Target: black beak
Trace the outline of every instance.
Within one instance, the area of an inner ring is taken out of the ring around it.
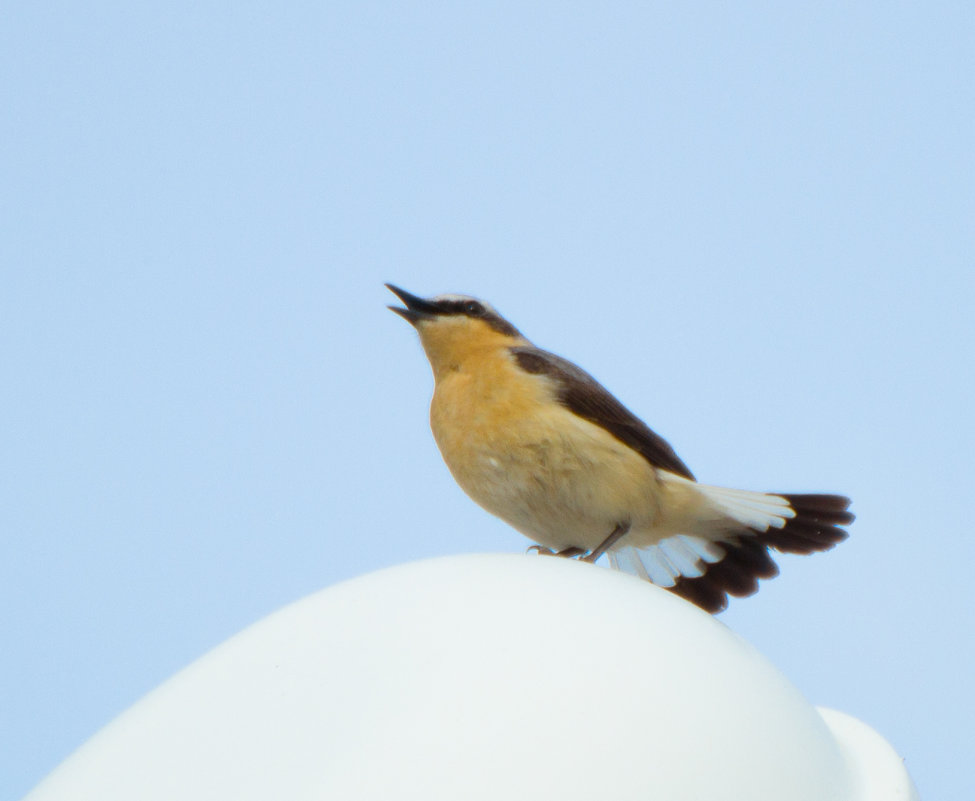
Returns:
[[[386,282],[385,286],[403,302],[406,308],[402,308],[394,306],[388,306],[388,308],[398,314],[409,322],[414,325],[421,320],[430,319],[440,311],[437,305]]]

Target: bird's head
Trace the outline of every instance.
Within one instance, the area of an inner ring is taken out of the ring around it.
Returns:
[[[418,332],[423,346],[435,374],[458,368],[468,358],[484,349],[503,348],[526,342],[517,329],[497,313],[491,305],[472,297],[455,294],[446,294],[427,299],[421,298],[389,283],[385,286],[402,301],[405,307],[389,306],[389,308],[411,323]]]

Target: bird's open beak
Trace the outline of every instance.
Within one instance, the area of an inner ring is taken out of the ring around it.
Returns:
[[[439,311],[437,305],[386,282],[385,286],[403,302],[406,308],[394,306],[388,306],[388,308],[398,314],[412,324],[434,317]]]

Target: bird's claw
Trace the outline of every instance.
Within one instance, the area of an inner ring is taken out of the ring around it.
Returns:
[[[556,556],[566,558],[572,558],[581,557],[589,552],[585,549],[573,546],[557,551],[537,544],[529,547],[526,551],[526,553],[534,552],[541,555],[550,556]]]

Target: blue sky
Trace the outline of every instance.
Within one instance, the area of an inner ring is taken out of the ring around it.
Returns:
[[[721,617],[771,659],[815,703],[839,708],[871,724],[899,749],[925,798],[966,799],[972,716],[973,604],[967,585],[975,550],[968,510],[973,480],[973,243],[975,239],[975,14],[969,4],[426,4],[172,4],[153,8],[116,3],[12,3],[0,32],[2,267],[0,437],[0,798],[18,798],[96,730],[174,672],[259,617],[322,587],[385,566],[442,554],[523,550],[528,542],[465,498],[444,469],[426,424],[431,375],[411,329],[386,310],[385,280],[424,295],[453,290],[486,297],[536,343],[581,363],[668,440],[701,480],[755,489],[846,492],[858,515],[850,540],[827,555],[780,559],[783,574]]]

